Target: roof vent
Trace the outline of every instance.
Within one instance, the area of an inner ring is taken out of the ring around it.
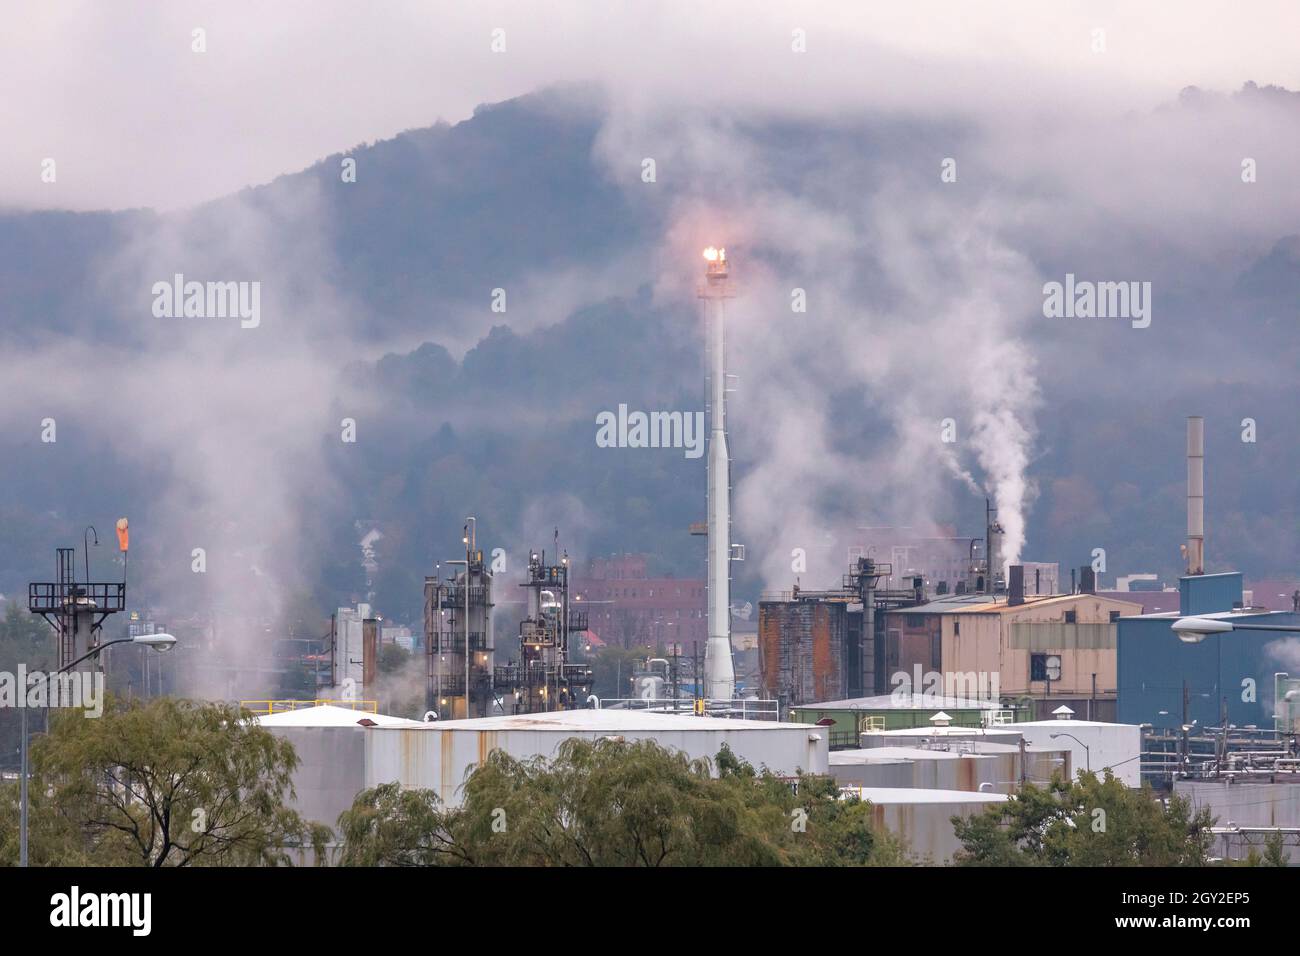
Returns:
[[[939,711],[929,719],[936,727],[945,727],[951,724],[952,718],[943,711]]]
[[[1058,720],[1070,720],[1075,712],[1066,705],[1062,705],[1052,712]]]

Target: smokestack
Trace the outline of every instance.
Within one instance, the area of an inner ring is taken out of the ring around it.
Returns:
[[[1008,606],[1014,606],[1023,605],[1025,601],[1024,586],[1024,566],[1018,564],[1009,566],[1009,587]]]
[[[362,683],[367,693],[372,692],[376,684],[377,672],[378,638],[378,620],[374,618],[365,618],[362,623]]]
[[[1003,541],[1005,534],[1001,525],[993,516],[996,512],[986,497],[986,593],[1002,593],[1006,586],[1006,571],[1003,565]]]
[[[1188,576],[1204,574],[1204,418],[1199,416],[1190,416],[1187,421],[1187,542],[1186,551]]]
[[[709,699],[730,700],[734,695],[734,669],[731,652],[730,627],[730,576],[731,544],[729,456],[726,429],[725,299],[734,297],[724,250],[711,247],[703,252],[706,263],[705,283],[699,288],[699,297],[703,299],[706,329],[709,345],[710,434],[707,467],[708,636],[706,647],[704,695]]]
[[[1079,589],[1080,593],[1085,594],[1096,594],[1096,579],[1094,570],[1090,565],[1080,566],[1079,580],[1080,584]]]

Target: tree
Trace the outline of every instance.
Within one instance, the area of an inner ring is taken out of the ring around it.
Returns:
[[[351,808],[340,815],[338,832],[344,846],[338,862],[346,866],[420,866],[437,865],[446,857],[448,861],[464,859],[448,833],[448,817],[440,808],[436,794],[429,790],[403,790],[399,784],[391,783],[360,792]]]
[[[1188,801],[1174,794],[1166,802],[1156,799],[1149,786],[1128,788],[1107,771],[1104,778],[1086,772],[1067,784],[1058,773],[1046,789],[1027,784],[1011,799],[968,818],[952,817],[955,833],[964,846],[953,859],[958,865],[1141,866],[1199,866],[1207,863],[1213,819],[1206,808],[1194,814]]]
[[[345,863],[401,865],[427,864],[533,866],[723,866],[876,864],[905,861],[897,842],[873,829],[868,805],[839,799],[834,783],[805,775],[794,782],[756,771],[725,748],[717,758],[718,777],[713,776],[713,763],[661,747],[653,741],[565,740],[554,759],[539,757],[521,760],[496,750],[466,778],[462,807],[440,810],[432,792],[400,792],[395,785],[364,791],[339,821]]]
[[[33,778],[30,790],[49,797],[32,803],[36,842],[49,839],[52,849],[40,851],[47,862],[153,866],[285,864],[293,847],[322,848],[329,829],[307,824],[284,803],[293,793],[290,777],[298,762],[291,744],[252,722],[235,707],[163,697],[144,702],[107,699],[102,717],[89,720],[80,710],[55,714],[49,734],[38,738],[32,746]],[[6,841],[0,848],[7,856],[13,853]]]
[[[1263,855],[1263,865],[1270,867],[1289,867],[1289,857],[1285,850],[1284,838],[1281,833],[1277,831],[1265,839],[1265,851]]]

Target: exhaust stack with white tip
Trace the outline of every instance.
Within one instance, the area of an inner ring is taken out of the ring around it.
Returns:
[[[1186,554],[1188,575],[1199,575],[1204,573],[1204,418],[1197,416],[1188,417],[1187,428],[1187,539]]]
[[[704,314],[710,354],[709,394],[711,419],[707,468],[708,624],[704,674],[704,697],[713,700],[729,700],[734,696],[735,682],[730,635],[730,478],[726,428],[725,299],[735,297],[729,278],[725,250],[711,247],[703,251],[706,262],[705,283],[699,288],[699,297],[704,300]]]

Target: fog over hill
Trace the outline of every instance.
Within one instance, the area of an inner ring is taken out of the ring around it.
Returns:
[[[732,314],[734,537],[748,546],[736,597],[790,582],[790,549],[808,549],[812,585],[837,581],[844,555],[818,549],[845,523],[933,525],[979,534],[985,492],[998,501],[1023,558],[1078,564],[1104,546],[1111,572],[1177,572],[1183,525],[1185,415],[1207,416],[1207,564],[1260,576],[1293,573],[1300,562],[1300,426],[1293,411],[1300,281],[1300,195],[1294,187],[1300,116],[1296,93],[1250,85],[1232,93],[1192,91],[1150,113],[1059,117],[846,115],[832,121],[673,108],[626,110],[590,87],[560,88],[481,108],[470,118],[339,151],[307,169],[189,210],[100,213],[9,211],[0,216],[0,340],[6,357],[0,450],[0,593],[11,595],[52,567],[52,547],[77,541],[90,520],[106,539],[114,517],[131,516],[136,597],[174,612],[189,603],[259,617],[311,602],[325,612],[363,590],[355,520],[381,527],[376,604],[392,618],[418,618],[422,576],[457,550],[464,515],[477,515],[480,542],[520,556],[559,529],[571,555],[648,550],[658,571],[702,575],[704,551],[685,529],[704,514],[704,462],[674,449],[598,448],[595,416],[619,409],[696,411],[703,407],[702,337],[694,295],[703,245],[726,244],[740,290]],[[1152,283],[1149,328],[1122,318],[1045,318],[1043,284],[1077,280]],[[157,316],[155,284],[186,281],[260,283],[260,320]],[[208,573],[191,573],[192,548],[206,549]],[[42,420],[57,422],[57,442],[41,442]],[[1257,422],[1257,442],[1242,442],[1243,418]],[[939,440],[945,418],[956,422],[956,443]],[[344,418],[356,421],[356,442],[341,441]],[[955,160],[956,181],[943,181],[944,159]],[[1248,156],[1258,180],[1242,182]]]

